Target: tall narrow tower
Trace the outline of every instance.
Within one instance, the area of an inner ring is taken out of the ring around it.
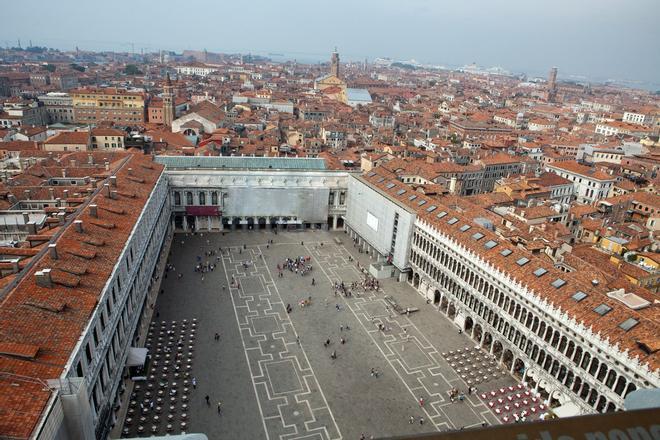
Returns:
[[[550,70],[547,83],[547,100],[550,102],[554,102],[556,98],[557,91],[557,87],[556,83],[558,68],[553,66]]]
[[[163,123],[167,126],[171,126],[173,121],[174,113],[174,106],[172,89],[173,89],[169,73],[167,73],[166,80],[165,84],[163,88]]]
[[[330,74],[338,78],[339,78],[339,55],[336,48],[332,54],[331,59],[331,69]]]

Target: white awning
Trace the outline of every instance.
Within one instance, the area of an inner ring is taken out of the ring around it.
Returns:
[[[135,366],[143,366],[145,362],[148,351],[148,348],[130,347],[129,348],[128,356],[126,365],[130,367]]]

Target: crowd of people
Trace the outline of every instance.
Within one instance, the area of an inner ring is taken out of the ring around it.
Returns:
[[[300,256],[293,258],[287,258],[281,263],[277,263],[278,277],[283,278],[283,270],[289,269],[289,271],[302,276],[312,271],[313,267],[309,262],[311,258],[308,256]]]

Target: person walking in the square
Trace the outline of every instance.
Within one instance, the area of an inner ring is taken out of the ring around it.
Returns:
[[[195,377],[192,378],[192,383],[193,389],[196,389],[197,382]]]
[[[217,411],[219,415],[221,412],[221,402],[218,402],[217,405]]]

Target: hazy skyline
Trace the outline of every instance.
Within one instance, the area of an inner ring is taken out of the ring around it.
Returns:
[[[67,49],[131,51],[131,42],[137,51],[200,49],[221,52],[300,54],[300,58],[318,59],[337,46],[344,60],[383,57],[399,59],[415,59],[419,62],[457,67],[474,62],[484,66],[499,66],[512,71],[545,75],[551,66],[558,66],[561,76],[582,75],[594,79],[629,79],[654,84],[660,84],[660,30],[656,23],[660,10],[658,0],[579,0],[530,1],[518,0],[464,0],[448,2],[437,0],[337,0],[333,3],[299,0],[235,2],[228,3],[203,0],[149,2],[120,0],[96,6],[81,0],[61,0],[56,4],[39,1],[4,4],[7,15],[0,30],[0,44],[14,46],[20,37],[24,46],[31,40],[32,44]]]

